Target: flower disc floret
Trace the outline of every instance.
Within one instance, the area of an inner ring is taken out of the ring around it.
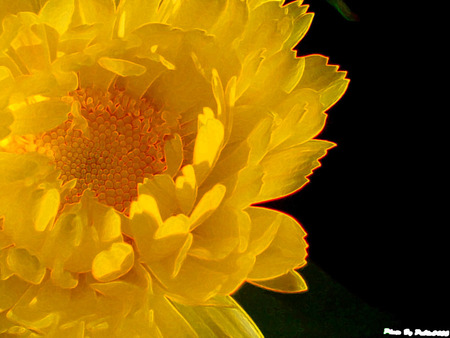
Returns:
[[[136,198],[138,184],[143,182],[144,178],[156,174],[162,173],[165,169],[164,150],[164,137],[170,136],[171,132],[160,113],[156,111],[144,100],[135,101],[122,92],[104,93],[90,89],[81,89],[68,94],[73,98],[75,111],[70,113],[66,122],[54,129],[39,135],[34,142],[36,146],[36,151],[46,155],[53,160],[55,165],[61,172],[60,178],[64,183],[76,179],[76,185],[66,197],[66,203],[78,203],[84,191],[88,188],[95,193],[99,201],[113,207],[120,212],[128,211],[132,200]]]

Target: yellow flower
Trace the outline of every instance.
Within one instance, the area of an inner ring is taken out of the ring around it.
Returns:
[[[1,2],[0,78],[0,333],[32,337],[44,335],[50,337],[261,336],[259,330],[231,296],[245,281],[280,293],[305,291],[305,282],[295,270],[306,263],[305,233],[297,221],[288,215],[253,204],[285,196],[301,188],[333,143],[314,139],[324,126],[327,110],[339,99],[348,85],[345,75],[319,55],[296,57],[292,49],[305,34],[313,17],[299,1],[284,6],[281,1],[253,0],[192,1],[168,0],[50,0]]]

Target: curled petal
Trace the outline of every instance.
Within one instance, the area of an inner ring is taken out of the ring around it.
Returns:
[[[92,262],[92,273],[95,279],[105,282],[114,280],[125,274],[132,268],[134,261],[134,253],[133,249],[129,244],[123,243],[113,243],[109,249],[102,251],[96,255]]]
[[[126,77],[129,76],[138,76],[143,74],[147,71],[145,67],[136,63],[127,60],[108,58],[110,57],[103,57],[98,60],[99,65],[104,68],[120,76]]]
[[[28,282],[34,284],[40,284],[45,276],[46,270],[42,264],[37,257],[29,253],[26,249],[18,248],[11,248],[8,252],[7,262],[10,270],[23,279]]]
[[[252,270],[248,276],[250,280],[262,280],[271,279],[286,274],[289,270],[297,268],[305,264],[307,243],[304,239],[306,234],[297,221],[291,217],[278,211],[262,208],[251,207],[246,209],[249,214],[252,221],[252,231],[250,234],[250,239],[249,248],[253,249],[257,255],[255,264]]]
[[[255,285],[268,290],[273,291],[287,293],[296,293],[306,291],[307,287],[306,283],[300,274],[294,270],[289,270],[286,274],[276,277],[272,279],[264,280],[250,280],[249,282]]]

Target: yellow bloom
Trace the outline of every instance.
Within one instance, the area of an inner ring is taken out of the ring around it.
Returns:
[[[305,231],[291,216],[251,204],[282,197],[300,189],[332,143],[313,138],[323,129],[327,110],[341,97],[349,81],[321,55],[297,57],[292,49],[305,34],[313,17],[299,1],[284,6],[281,1],[253,0],[194,1],[124,0],[117,4],[112,0],[1,1],[0,76],[0,333],[34,337],[43,335],[52,337],[261,336],[259,330],[230,295],[246,281],[267,289],[288,293],[306,290],[305,282],[295,270],[306,263]]]

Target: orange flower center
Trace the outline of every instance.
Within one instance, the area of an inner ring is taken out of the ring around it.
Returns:
[[[58,127],[39,136],[35,142],[38,153],[43,153],[52,158],[57,168],[61,170],[61,179],[65,182],[76,179],[76,185],[62,203],[77,203],[86,189],[92,190],[96,195],[99,201],[112,207],[121,212],[127,212],[131,202],[138,195],[137,188],[138,183],[142,183],[145,177],[165,171],[164,144],[164,137],[170,134],[170,130],[159,112],[154,110],[150,104],[144,100],[135,101],[122,92],[117,91],[104,93],[99,91],[80,89],[69,94],[79,103],[79,115],[70,113],[67,121]]]

